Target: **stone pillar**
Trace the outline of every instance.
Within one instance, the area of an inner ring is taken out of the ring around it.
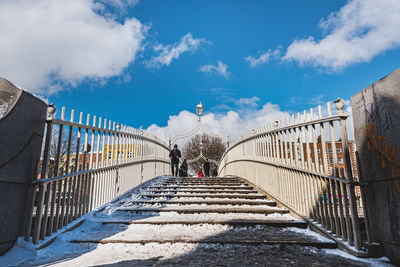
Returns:
[[[25,230],[26,211],[28,204],[29,189],[37,171],[40,156],[47,106],[43,101],[32,95],[16,87],[7,80],[0,78],[0,255],[12,247],[18,236],[23,235]]]
[[[360,177],[360,182],[366,183],[364,198],[366,204],[371,240],[382,244],[386,255],[396,264],[400,264],[400,158],[400,68],[392,73],[371,85],[351,98],[355,132],[355,136],[358,154]]]

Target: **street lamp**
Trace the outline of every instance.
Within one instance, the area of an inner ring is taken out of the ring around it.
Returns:
[[[203,114],[204,108],[203,104],[202,103],[201,101],[196,107],[196,112],[199,117]]]

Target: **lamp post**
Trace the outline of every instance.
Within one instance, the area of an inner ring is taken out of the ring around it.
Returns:
[[[198,121],[200,121],[200,118],[203,113],[204,109],[204,107],[201,101],[196,107],[196,113],[198,116]]]
[[[197,119],[197,123],[196,127],[186,134],[178,135],[172,138],[170,136],[169,141],[169,145],[170,149],[172,148],[172,144],[178,139],[183,138],[190,136],[195,133],[199,130],[203,130],[201,131],[206,132],[201,126],[201,121],[200,119],[204,111],[204,107],[201,101],[196,107],[196,113],[198,117]]]

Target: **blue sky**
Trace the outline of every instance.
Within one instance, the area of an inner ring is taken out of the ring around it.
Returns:
[[[271,118],[270,114],[278,115],[300,111],[340,97],[347,99],[370,84],[398,68],[400,60],[400,37],[387,37],[389,33],[398,34],[399,21],[389,14],[400,10],[399,0],[376,0],[335,0],[235,1],[231,0],[205,1],[118,0],[108,1],[39,1],[35,7],[27,1],[1,1],[4,13],[0,22],[12,23],[12,11],[20,10],[36,14],[44,19],[33,20],[23,11],[20,15],[24,26],[16,25],[18,31],[8,39],[10,46],[4,45],[2,54],[10,59],[0,63],[0,75],[29,90],[46,98],[57,106],[93,114],[136,127],[150,128],[153,132],[164,136],[190,128],[192,115],[195,105],[202,100],[209,115],[207,127],[226,135],[228,130],[218,128],[216,124],[227,118],[229,111],[238,114],[236,129],[248,130],[260,121],[265,122]],[[16,48],[11,44],[22,39],[24,43]],[[6,30],[0,29],[3,39],[8,37]],[[28,38],[31,31],[38,33]],[[31,52],[24,56],[25,51]]]

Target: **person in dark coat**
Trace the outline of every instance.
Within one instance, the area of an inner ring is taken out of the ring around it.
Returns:
[[[210,175],[210,164],[207,158],[203,165],[204,173],[206,177],[209,177]]]
[[[181,153],[179,149],[178,151],[178,146],[175,144],[173,149],[170,152],[169,156],[171,160],[171,167],[172,175],[174,176],[178,176],[179,158],[181,157]]]
[[[185,158],[183,162],[181,165],[180,169],[182,172],[182,173],[181,177],[187,177],[188,175],[188,166],[187,161]]]
[[[212,175],[213,177],[217,177],[218,176],[218,172],[216,168],[214,170],[213,168]]]

